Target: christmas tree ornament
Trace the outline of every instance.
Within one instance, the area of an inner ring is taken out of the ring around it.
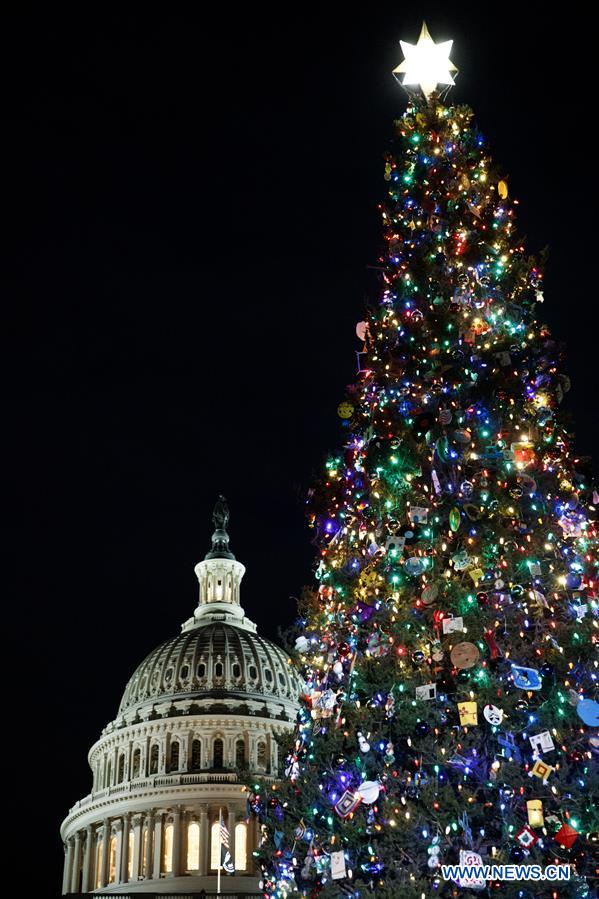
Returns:
[[[570,849],[579,837],[578,832],[568,824],[564,823],[559,830],[554,836],[555,841],[559,843],[563,848]]]
[[[356,791],[356,793],[366,805],[370,805],[377,801],[380,791],[380,784],[375,781],[363,781]]]
[[[545,784],[548,779],[554,768],[543,761],[537,760],[531,770],[530,775],[541,779]]]
[[[555,746],[553,740],[549,731],[545,731],[538,734],[529,736],[529,741],[533,749],[544,753],[549,752],[555,749]]]
[[[477,702],[469,701],[467,702],[462,702],[458,704],[458,708],[460,720],[460,724],[464,726],[469,725],[476,725],[478,722]]]
[[[354,408],[349,402],[343,402],[338,405],[337,409],[337,413],[340,418],[345,420],[351,418],[354,412]]]
[[[334,805],[334,809],[337,815],[341,818],[346,818],[356,809],[362,800],[361,796],[357,791],[355,792],[346,789],[338,800]]]
[[[513,664],[511,666],[514,685],[520,689],[532,691],[540,690],[542,685],[541,678],[538,669],[529,668]]]
[[[357,735],[360,752],[364,753],[368,753],[371,747],[370,744],[361,732],[358,732]]]
[[[533,799],[526,802],[527,807],[528,823],[530,827],[541,827],[544,825],[543,808],[542,801],[537,799]]]
[[[587,726],[594,727],[599,727],[599,703],[598,703],[591,699],[583,699],[576,704],[576,711],[578,715]]]
[[[515,838],[521,847],[528,849],[532,848],[539,838],[537,836],[528,825],[524,825],[515,835]]]
[[[491,704],[486,704],[483,709],[483,716],[491,725],[498,726],[503,721],[503,711],[498,707]]]
[[[473,667],[478,661],[480,657],[479,651],[475,644],[468,642],[463,642],[454,646],[450,653],[450,658],[454,667],[460,669],[468,669]]]

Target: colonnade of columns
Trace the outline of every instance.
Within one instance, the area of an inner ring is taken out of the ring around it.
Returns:
[[[65,857],[62,890],[63,894],[93,891],[112,883],[124,883],[188,875],[203,876],[215,872],[211,867],[211,827],[218,820],[219,808],[211,804],[203,803],[196,807],[177,806],[151,809],[142,813],[129,813],[88,826],[72,835],[65,843]],[[235,859],[235,832],[239,811],[233,804],[222,803],[222,813],[229,830],[230,854]],[[251,818],[246,829],[246,869],[237,873],[248,875],[251,871],[251,850],[256,844],[255,822]],[[196,822],[199,828],[199,840],[197,858],[189,841],[189,826]]]

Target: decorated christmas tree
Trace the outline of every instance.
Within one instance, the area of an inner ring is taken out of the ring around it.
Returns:
[[[478,888],[503,896],[594,896],[598,840],[597,639],[596,507],[598,502],[565,425],[562,400],[569,386],[559,345],[542,322],[542,265],[526,252],[516,229],[515,208],[504,173],[493,161],[468,107],[447,105],[444,100],[455,69],[449,59],[451,42],[435,45],[424,27],[417,46],[402,44],[405,60],[397,69],[409,98],[384,167],[389,196],[381,208],[384,243],[380,258],[380,294],[357,329],[364,344],[358,377],[337,409],[345,427],[340,451],[328,459],[323,476],[310,493],[309,512],[318,548],[316,589],[304,593],[296,650],[307,684],[298,723],[279,784],[256,785],[249,801],[263,828],[259,854],[265,896],[447,896]],[[444,881],[440,865],[480,860],[484,863],[570,864],[568,882]]]

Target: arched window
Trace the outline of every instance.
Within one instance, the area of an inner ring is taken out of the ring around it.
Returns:
[[[272,672],[268,669],[264,669],[264,673],[266,681],[269,683],[271,683],[273,679]]]
[[[257,670],[255,666],[251,665],[248,672],[251,679],[257,679]]]
[[[180,674],[181,679],[185,679],[188,677],[189,671],[189,667],[188,665],[184,665],[181,669]]]
[[[100,888],[102,885],[102,875],[103,853],[103,842],[102,838],[98,838],[96,850],[96,888]]]
[[[210,861],[210,867],[212,870],[216,870],[220,863],[220,839],[219,837],[220,825],[218,820],[212,824],[211,829]]]
[[[267,746],[265,742],[259,742],[257,748],[257,763],[259,770],[266,771],[267,769]]]
[[[107,787],[111,786],[112,768],[111,764],[111,760],[109,759],[107,763],[106,771],[105,786],[106,787]]]
[[[214,740],[213,753],[213,768],[223,768],[223,754],[224,750],[223,743],[222,739],[218,738]]]
[[[201,770],[201,743],[199,739],[194,739],[192,745],[192,770],[197,771]]]
[[[232,667],[232,674],[234,678],[238,678],[241,677],[241,667],[239,663],[234,663]]]
[[[135,835],[133,830],[130,829],[128,839],[128,862],[127,869],[129,882],[132,878],[133,872],[133,865],[134,845]]]
[[[165,873],[170,873],[172,870],[172,860],[173,838],[173,823],[167,823],[164,829],[163,854],[162,863],[162,868]]]
[[[196,821],[189,823],[187,833],[187,869],[195,871],[199,869],[199,850],[200,830],[199,825]]]
[[[159,747],[156,743],[151,747],[150,760],[149,774],[158,774],[159,752]]]
[[[146,870],[147,848],[148,834],[148,829],[147,825],[144,825],[143,829],[141,845],[141,871],[143,875],[147,877],[148,873]]]
[[[203,662],[198,665],[197,670],[197,675],[200,679],[201,678],[205,677],[206,670],[206,666]]]
[[[235,825],[235,838],[234,861],[236,872],[246,871],[247,867],[247,824],[240,822]]]
[[[115,835],[113,835],[110,840],[109,847],[109,883],[116,883],[116,866],[117,844],[117,839]]]
[[[171,742],[170,757],[170,767],[171,771],[176,771],[179,769],[180,757],[180,745],[178,741]]]
[[[286,686],[285,678],[282,672],[279,672],[278,675],[279,682],[282,687]]]
[[[124,754],[120,754],[118,761],[117,783],[122,783],[124,779],[125,758]]]
[[[132,768],[132,779],[138,778],[140,775],[141,753],[140,748],[136,748],[133,753]]]
[[[236,741],[235,750],[236,764],[237,768],[241,769],[245,769],[245,742],[243,739],[239,739]]]
[[[223,676],[223,666],[222,662],[217,662],[215,665],[215,676],[219,678]]]

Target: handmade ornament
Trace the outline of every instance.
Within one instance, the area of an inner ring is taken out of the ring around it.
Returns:
[[[358,806],[361,803],[362,799],[361,795],[357,792],[353,792],[349,790],[345,790],[339,800],[335,803],[334,808],[335,811],[338,816],[343,819],[349,816]]]
[[[490,629],[485,631],[484,636],[485,641],[489,649],[491,659],[494,660],[501,656],[501,652],[495,638],[495,634],[493,630]]]
[[[323,692],[319,691],[313,691],[310,697],[312,708],[311,714],[314,719],[330,717],[336,702],[336,694],[330,689]]]
[[[497,738],[499,744],[502,748],[502,755],[506,758],[520,764],[522,761],[521,753],[519,749],[516,745],[514,736],[512,732],[507,732],[503,734],[498,732]]]
[[[343,402],[338,405],[337,409],[337,413],[340,418],[346,420],[352,417],[354,411],[354,407],[348,402]]]
[[[404,551],[406,540],[405,535],[391,534],[386,541],[385,546],[386,551],[396,556],[401,556]]]
[[[534,750],[544,752],[554,751],[555,747],[553,740],[549,731],[545,731],[529,737],[529,741],[533,749]]]
[[[409,520],[412,525],[426,524],[428,519],[428,508],[413,506],[408,511],[408,516]]]
[[[414,556],[407,559],[404,564],[404,568],[407,572],[409,574],[413,576],[418,576],[424,573],[428,566],[428,559],[425,557]]]
[[[497,187],[498,193],[501,199],[506,199],[508,196],[508,188],[506,180],[500,180]]]
[[[439,592],[439,586],[435,583],[431,583],[426,586],[423,590],[421,596],[421,601],[426,605],[430,605],[435,602],[438,596]]]
[[[395,757],[393,743],[390,741],[388,741],[385,748],[385,753],[383,757],[384,762],[388,765],[392,765],[395,761]]]
[[[356,792],[360,797],[362,802],[367,805],[372,805],[378,798],[381,786],[378,781],[365,781],[361,783]]]
[[[578,832],[568,824],[564,823],[558,832],[554,836],[554,838],[563,848],[570,849],[579,836]]]
[[[522,848],[530,849],[538,840],[538,838],[528,825],[525,825],[516,833],[515,838]]]
[[[468,669],[474,666],[478,661],[480,657],[479,651],[475,644],[467,642],[457,644],[451,651],[450,658],[452,663],[455,668],[462,669]]]
[[[479,581],[484,577],[484,573],[482,569],[478,568],[470,569],[468,573],[471,578],[473,582],[475,587],[477,586]]]
[[[543,808],[542,800],[527,800],[527,806],[528,824],[532,827],[541,827],[544,825]]]
[[[470,558],[466,550],[461,550],[461,551],[452,556],[452,562],[454,567],[457,571],[461,571],[465,570],[470,566],[471,562]]]
[[[295,647],[296,651],[300,652],[304,652],[308,648],[309,644],[308,640],[305,636],[301,635],[301,636],[297,637],[295,643]]]
[[[477,725],[478,721],[477,703],[473,701],[458,703],[458,708],[460,719],[460,723],[462,726]]]
[[[464,630],[463,617],[457,617],[449,616],[442,619],[442,626],[444,635],[450,634],[454,632],[461,632]]]
[[[338,850],[340,851],[331,852],[330,856],[331,874],[331,879],[336,880],[344,878],[347,876],[346,868],[345,855],[343,850]]]
[[[533,691],[542,689],[542,682],[538,669],[529,668],[512,664],[513,681],[515,686],[521,689]]]
[[[576,706],[576,712],[585,724],[591,727],[599,727],[599,703],[598,703],[591,699],[581,699]]]
[[[371,747],[369,743],[362,733],[358,731],[357,736],[360,751],[363,753],[369,752]]]
[[[436,683],[429,683],[415,687],[415,698],[418,700],[422,700],[427,701],[435,699],[437,694],[437,687]]]
[[[553,767],[538,759],[535,764],[529,773],[530,776],[534,776],[540,778],[545,784],[554,769]]]
[[[460,526],[461,521],[459,509],[455,508],[450,509],[449,516],[449,524],[450,528],[453,532],[457,532]]]
[[[456,880],[461,889],[469,889],[482,890],[487,888],[487,882],[482,873],[483,861],[481,855],[471,850],[464,850],[460,849],[459,858],[459,864],[464,874]]]
[[[484,705],[483,714],[485,720],[494,726],[498,726],[503,721],[503,710],[496,706],[491,704]]]

